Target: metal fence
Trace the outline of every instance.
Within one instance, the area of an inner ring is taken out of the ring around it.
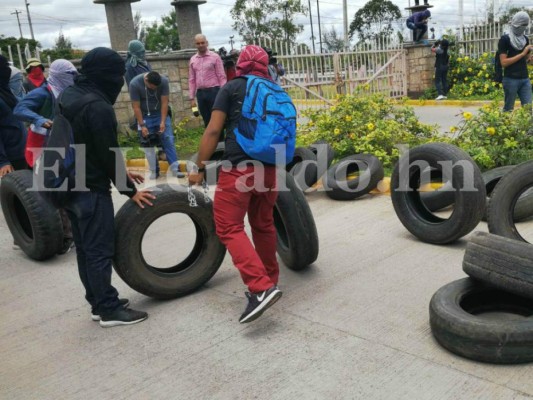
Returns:
[[[12,64],[14,66],[23,70],[29,58],[36,58],[42,61],[40,53],[39,48],[31,49],[27,43],[23,49],[17,42],[16,46],[8,46],[0,49],[0,54],[6,57]],[[47,57],[48,66],[51,62],[50,57]]]

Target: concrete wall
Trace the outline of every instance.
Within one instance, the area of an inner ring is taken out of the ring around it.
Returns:
[[[422,45],[414,45],[408,44],[404,46],[407,51],[407,90],[409,98],[418,98],[425,90],[434,86],[434,70],[435,56],[431,51],[431,47]]]

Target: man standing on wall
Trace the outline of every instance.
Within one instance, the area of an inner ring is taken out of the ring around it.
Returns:
[[[189,98],[191,102],[191,107],[198,107],[204,121],[205,128],[210,120],[213,105],[219,90],[227,81],[222,61],[218,54],[208,49],[208,42],[206,38],[202,33],[195,36],[195,45],[198,51],[190,60],[189,65]]]

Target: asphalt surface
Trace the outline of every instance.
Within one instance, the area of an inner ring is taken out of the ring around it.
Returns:
[[[294,272],[281,265],[280,286],[284,293],[282,298],[256,322],[240,325],[237,321],[245,306],[244,286],[228,255],[216,275],[202,288],[192,295],[169,301],[156,301],[133,291],[114,273],[113,281],[122,296],[130,299],[132,308],[147,310],[150,319],[137,325],[104,329],[92,321],[77,273],[74,252],[43,262],[31,261],[20,251],[15,251],[4,218],[0,214],[0,399],[265,399],[527,399],[533,397],[532,365],[500,366],[479,363],[461,358],[441,348],[432,337],[428,320],[428,304],[435,291],[451,281],[465,277],[461,264],[468,236],[452,245],[440,246],[426,244],[411,236],[395,216],[389,195],[374,195],[347,202],[332,201],[322,191],[307,195],[318,228],[320,251],[317,261],[304,271]],[[148,256],[163,264],[176,257],[192,242],[192,226],[178,216],[178,220],[161,221],[147,236],[143,244]],[[446,121],[445,110],[433,111],[424,106],[424,118]],[[127,198],[114,193],[114,200],[117,211]],[[486,223],[481,222],[476,230],[487,231]]]

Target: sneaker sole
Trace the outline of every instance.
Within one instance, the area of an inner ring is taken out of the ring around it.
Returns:
[[[101,320],[101,316],[97,314],[91,314],[91,317],[92,321],[99,321]],[[128,302],[122,305],[125,308],[127,308],[130,304],[129,300]]]
[[[148,316],[145,317],[137,320],[127,322],[123,321],[103,321],[101,319],[99,323],[101,327],[106,328],[124,325],[130,325],[142,322],[148,318]]]
[[[279,300],[283,293],[279,290],[270,294],[264,302],[251,313],[243,319],[238,322],[242,323],[246,323],[251,322],[255,320],[261,316],[265,311]]]

